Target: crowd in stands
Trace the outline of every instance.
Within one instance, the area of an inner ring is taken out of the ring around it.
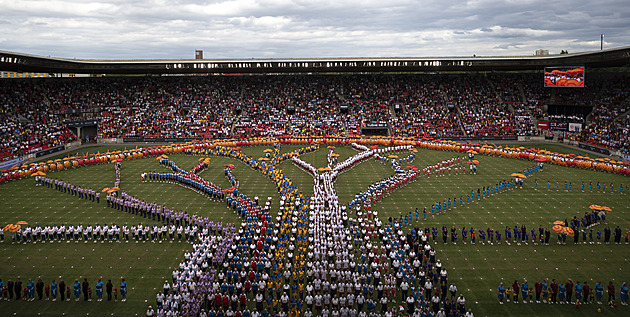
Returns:
[[[590,117],[591,124],[582,130],[578,138],[581,141],[604,147],[621,150],[625,154],[630,154],[630,117],[627,113],[630,109],[628,103],[630,100],[630,78],[615,78],[613,86],[610,82],[607,88],[603,90],[604,94],[601,98],[598,98],[597,103],[594,107]]]
[[[587,88],[550,90],[543,87],[538,74],[446,74],[420,75],[212,76],[117,78],[10,80],[0,82],[0,160],[5,160],[76,140],[77,136],[65,126],[68,121],[98,120],[97,138],[203,138],[287,135],[361,134],[361,128],[371,125],[385,125],[393,135],[437,138],[465,136],[473,137],[530,136],[543,135],[536,127],[536,119],[571,121],[585,124],[583,130],[573,134],[572,139],[627,152],[629,141],[627,107],[630,90],[629,78],[612,76],[589,81]],[[555,118],[546,114],[548,104],[593,107],[591,115],[567,113]],[[343,105],[348,105],[348,111],[339,111]]]
[[[42,94],[32,83],[24,81],[3,81],[0,85],[0,160],[11,159],[34,152],[60,145],[76,140],[76,136],[69,131],[54,114],[42,110],[48,108]]]

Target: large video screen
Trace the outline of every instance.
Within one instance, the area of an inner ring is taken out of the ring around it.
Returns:
[[[563,66],[558,67],[546,67],[544,70],[544,83],[545,87],[584,87],[584,66],[575,66],[571,67]]]

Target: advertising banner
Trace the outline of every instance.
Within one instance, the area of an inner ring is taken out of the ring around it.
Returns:
[[[20,164],[24,162],[24,157],[20,157],[13,159],[2,162],[0,162],[0,170],[4,170],[5,169],[10,168],[15,165]]]
[[[568,131],[568,123],[566,122],[549,122],[549,129],[553,130],[557,130]]]

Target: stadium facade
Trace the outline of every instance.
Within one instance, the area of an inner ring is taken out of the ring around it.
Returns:
[[[64,73],[97,75],[104,74],[205,74],[210,73],[229,74],[310,73],[365,73],[396,72],[483,71],[507,71],[540,70],[545,67],[563,65],[582,65],[588,68],[619,67],[630,64],[630,46],[620,47],[596,51],[557,55],[507,56],[480,57],[474,56],[446,57],[416,57],[304,58],[278,59],[197,59],[149,60],[94,60],[48,57],[5,51],[0,51],[0,71],[23,73],[60,74]]]

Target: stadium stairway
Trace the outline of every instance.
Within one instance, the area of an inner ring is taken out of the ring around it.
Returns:
[[[624,117],[628,115],[630,115],[630,110],[627,111],[619,115],[615,118],[614,119],[613,121],[615,121],[619,120]]]
[[[35,90],[39,92],[42,95],[44,103],[46,104],[47,109],[51,109],[51,102],[47,95],[46,95],[45,91],[41,85],[41,83],[40,82],[36,82],[34,85]]]
[[[523,87],[519,85],[518,87],[521,100],[521,101],[524,105],[528,105],[529,104],[525,93]],[[526,110],[530,118],[531,122],[534,122],[537,126],[537,118],[534,116],[529,107],[526,107]]]
[[[439,87],[440,89],[440,94],[442,98],[442,106],[444,113],[448,113],[448,111],[447,104],[450,99],[445,88],[441,83]],[[464,128],[460,118],[461,114],[461,112],[457,104],[455,104],[456,116],[458,124],[463,136],[467,137],[468,136]]]
[[[395,108],[394,110],[394,105],[390,104],[389,107],[390,120],[391,119],[395,119],[397,118]]]

